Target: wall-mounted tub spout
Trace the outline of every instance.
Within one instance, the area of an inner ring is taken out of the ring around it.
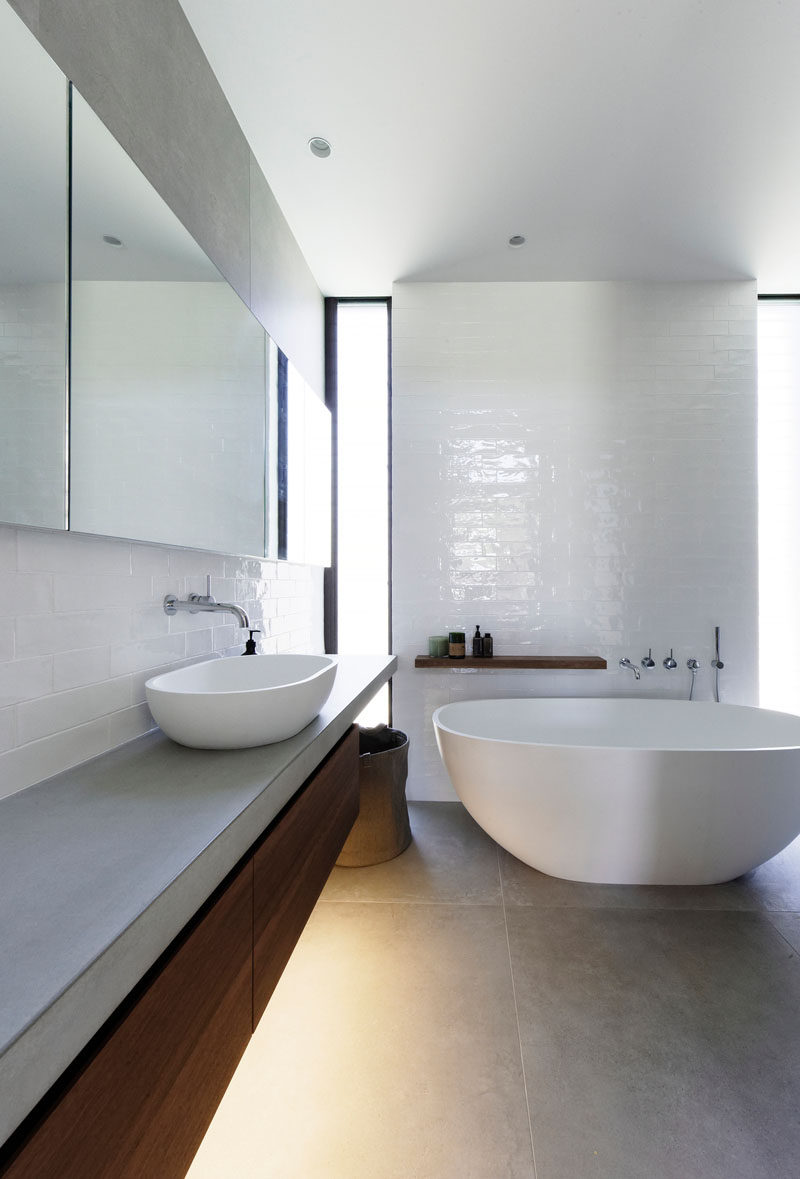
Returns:
[[[640,679],[641,674],[639,670],[631,661],[627,656],[619,659],[620,668],[632,671],[637,681]]]

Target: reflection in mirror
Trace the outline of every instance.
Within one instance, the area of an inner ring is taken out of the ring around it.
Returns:
[[[66,527],[66,422],[67,80],[7,3],[0,5],[0,181],[0,521],[57,528]]]
[[[70,528],[76,530],[246,555],[272,555],[274,531],[266,545],[271,515],[264,504],[268,494],[267,429],[275,413],[267,406],[268,365],[276,350],[261,326],[78,93],[73,91],[71,458]]]

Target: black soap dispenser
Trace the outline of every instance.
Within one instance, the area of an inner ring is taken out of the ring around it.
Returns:
[[[242,653],[243,656],[248,655],[253,655],[257,654],[256,647],[256,640],[253,638],[254,634],[261,633],[259,629],[249,629],[249,637],[245,645],[245,649]]]
[[[474,635],[472,641],[472,655],[474,658],[483,657],[484,653],[484,641],[480,633],[480,627],[476,626]]]

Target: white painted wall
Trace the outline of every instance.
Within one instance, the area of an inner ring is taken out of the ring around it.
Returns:
[[[454,797],[436,751],[430,718],[433,709],[454,699],[509,695],[686,695],[689,685],[688,656],[701,660],[697,698],[710,698],[713,627],[721,624],[724,647],[723,699],[743,704],[757,701],[757,543],[755,345],[756,290],[753,282],[645,283],[399,283],[393,289],[393,583],[394,649],[401,665],[394,679],[394,723],[410,735],[409,798],[445,799]],[[598,654],[608,659],[609,672],[414,671],[413,658],[427,649],[426,636],[456,628],[473,631],[476,623],[494,633],[495,653]],[[622,655],[638,663],[651,645],[658,666],[637,683],[616,665]],[[666,673],[660,662],[672,646],[679,669]]]
[[[212,573],[212,592],[219,601],[233,601],[246,608],[253,626],[261,629],[260,651],[322,651],[322,571],[309,567],[140,544],[114,539],[0,525],[0,798],[146,732],[154,724],[144,702],[144,681],[151,675],[213,652],[236,654],[244,637],[229,615],[165,615],[161,604],[166,593],[205,592],[205,574]]]

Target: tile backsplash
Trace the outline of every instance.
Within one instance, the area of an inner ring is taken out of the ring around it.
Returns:
[[[259,634],[259,651],[322,651],[322,571],[308,566],[142,544],[115,539],[0,525],[0,798],[146,732],[154,724],[145,703],[144,681],[156,672],[216,653],[231,654],[241,650],[244,637],[229,614],[165,615],[161,606],[165,593],[205,592],[205,574],[212,574],[212,592],[219,601],[232,601],[244,607]]]
[[[433,709],[454,699],[504,695],[687,695],[689,686],[688,656],[701,661],[696,696],[710,698],[713,626],[722,625],[724,654],[723,697],[734,704],[757,702],[756,284],[749,282],[642,283],[399,283],[393,289],[393,582],[394,649],[401,663],[393,687],[394,723],[410,734],[409,797],[454,797],[437,753],[430,718]],[[457,628],[472,633],[476,622],[493,633],[495,653],[598,654],[608,659],[609,672],[414,671],[413,656],[426,650],[426,636]],[[656,667],[638,681],[617,666],[622,655],[638,664],[652,645]],[[670,673],[661,664],[671,646],[679,666]]]

